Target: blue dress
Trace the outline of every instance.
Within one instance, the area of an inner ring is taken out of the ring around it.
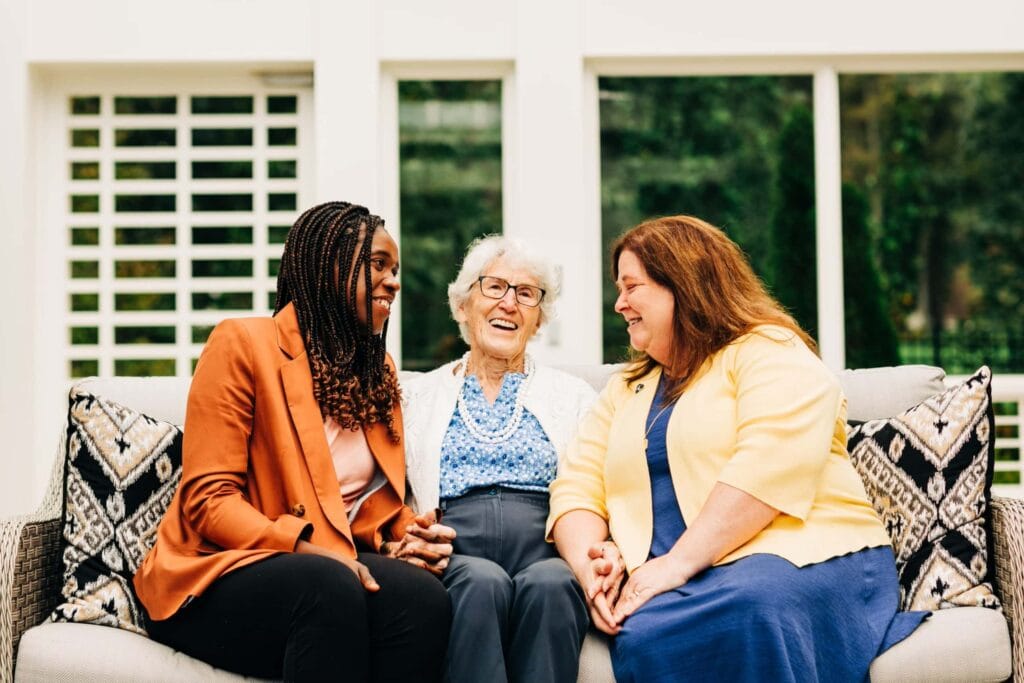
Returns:
[[[626,620],[612,647],[613,668],[618,683],[674,681],[865,681],[872,659],[910,634],[930,612],[898,612],[899,587],[893,554],[888,546],[866,549],[799,568],[784,558],[770,554],[754,554],[726,565],[708,568],[680,587],[654,597]],[[652,489],[654,524],[650,559],[667,553],[686,529],[670,476],[665,436],[672,405],[661,412],[664,386],[660,386],[647,418],[648,440],[647,457]]]

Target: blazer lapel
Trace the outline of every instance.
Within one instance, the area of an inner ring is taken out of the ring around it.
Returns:
[[[347,535],[351,533],[332,460],[327,443],[320,411],[314,396],[312,377],[293,306],[289,305],[276,315],[279,345],[284,353],[292,359],[282,365],[280,372],[289,410],[319,502],[328,520],[340,531]]]
[[[405,494],[404,438],[401,427],[401,415],[400,408],[396,408],[394,416],[395,424],[399,426],[399,434],[402,438],[399,444],[393,444],[387,430],[383,424],[375,423],[368,427],[363,427],[367,443],[376,460],[379,467],[396,493],[400,501],[404,500]]]

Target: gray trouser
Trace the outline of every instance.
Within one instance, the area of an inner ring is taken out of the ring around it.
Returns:
[[[559,558],[554,547],[544,541],[544,526],[548,511],[548,493],[517,491],[501,487],[478,488],[460,497],[441,501],[445,514],[443,522],[457,530],[453,557],[442,579],[451,597],[453,616],[445,678],[450,683],[510,682],[519,683],[576,683],[580,649],[590,621],[582,592],[566,563]]]

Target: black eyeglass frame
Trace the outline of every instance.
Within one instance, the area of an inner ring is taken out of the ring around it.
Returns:
[[[479,276],[476,282],[482,295],[493,300],[499,300],[505,297],[506,293],[511,289],[518,304],[531,308],[536,308],[542,303],[546,293],[545,289],[534,285],[524,284],[515,284],[509,282],[503,278],[492,276]],[[490,295],[485,292],[483,284],[483,280],[494,280],[505,284],[507,286],[500,296],[495,297]],[[526,287],[541,292],[536,304],[532,304],[521,301],[517,291],[519,287]]]

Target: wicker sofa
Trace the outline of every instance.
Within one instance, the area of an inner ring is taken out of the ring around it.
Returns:
[[[48,622],[47,617],[58,602],[61,583],[61,528],[64,443],[56,455],[49,490],[37,513],[0,522],[0,683],[12,681],[227,681],[244,679],[183,655],[135,633],[100,626]],[[1003,605],[1003,613],[974,606],[938,611],[909,638],[879,657],[871,668],[872,681],[997,681],[1013,676],[1024,681],[1024,633],[1013,625],[1024,588],[1024,500],[995,497],[992,504],[996,565],[996,589]],[[848,397],[850,418],[865,420],[891,416],[943,389],[943,371],[921,365],[840,372],[841,381]],[[160,419],[181,424],[189,380],[174,378],[117,378],[86,381],[88,390]],[[595,683],[613,681],[606,639],[593,631],[583,646],[579,680]],[[612,367],[595,365],[567,368],[600,388]]]

